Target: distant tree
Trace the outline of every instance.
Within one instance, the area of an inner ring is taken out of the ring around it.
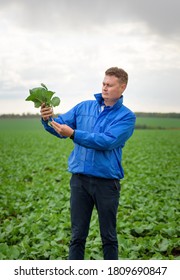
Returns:
[[[152,117],[171,118],[180,118],[180,113],[171,112],[169,113],[164,113],[148,112],[135,112],[136,116],[139,117]],[[37,114],[26,113],[20,114],[15,114],[11,113],[13,114],[2,114],[1,113],[0,118],[39,118],[40,116],[41,115],[37,113]],[[60,114],[59,112],[57,115]]]
[[[169,118],[180,118],[180,113],[171,112],[167,113],[163,113],[149,112],[145,113],[147,112],[137,112],[135,113],[137,117],[154,117]]]

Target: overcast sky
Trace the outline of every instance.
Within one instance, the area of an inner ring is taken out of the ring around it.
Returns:
[[[60,107],[55,108],[55,112],[65,112],[80,101],[93,98],[94,93],[100,92],[105,70],[110,67],[117,66],[125,69],[129,74],[129,83],[124,95],[124,104],[134,111],[159,112],[180,112],[180,20],[179,16],[180,6],[179,0],[95,0],[8,0],[0,0],[0,110],[0,114],[9,113],[39,113],[39,109],[34,108],[33,103],[24,100],[29,94],[29,89],[39,86],[42,81],[50,90],[55,91],[61,100]]]

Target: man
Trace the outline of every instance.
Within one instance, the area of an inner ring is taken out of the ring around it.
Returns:
[[[96,207],[98,215],[102,242],[104,259],[109,260],[114,260],[118,259],[118,245],[116,229],[116,219],[119,201],[120,191],[120,181],[124,176],[123,168],[121,164],[122,156],[122,149],[126,142],[132,134],[135,126],[135,114],[123,105],[123,93],[126,88],[128,81],[128,74],[122,69],[115,67],[107,69],[102,85],[102,93],[95,94],[95,100],[90,100],[82,102],[77,105],[65,114],[60,115],[51,122],[51,126],[48,125],[49,118],[53,116],[53,110],[42,105],[41,110],[42,122],[46,130],[58,137],[63,138],[70,137],[74,142],[74,149],[69,158],[68,165],[68,169],[72,174],[70,183],[71,189],[71,197],[70,202],[71,214],[72,234],[69,251],[69,259],[72,260],[84,259],[85,245],[88,234],[90,221],[93,208]]]

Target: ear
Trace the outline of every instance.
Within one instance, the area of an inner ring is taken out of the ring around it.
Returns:
[[[122,92],[126,89],[127,84],[123,83],[122,85],[121,83],[121,87],[120,85]]]

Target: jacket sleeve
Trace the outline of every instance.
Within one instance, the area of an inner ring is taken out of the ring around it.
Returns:
[[[129,115],[125,118],[113,123],[109,128],[109,129],[102,133],[90,133],[86,131],[79,130],[75,130],[75,133],[74,142],[84,147],[99,150],[112,150],[118,147],[123,147],[125,143],[132,134],[134,130],[135,124],[135,119],[136,119],[134,114]]]
[[[75,123],[75,119],[76,105],[75,107],[71,109],[71,110],[64,114],[60,115],[56,118],[52,118],[55,119],[53,120],[59,123],[60,124],[65,124],[69,126],[73,129],[75,129],[76,125]],[[48,121],[44,121],[42,118],[41,121],[46,131],[47,131],[53,135],[58,137],[61,138],[68,138],[66,137],[61,135],[56,132],[53,127],[51,127],[48,123]]]

